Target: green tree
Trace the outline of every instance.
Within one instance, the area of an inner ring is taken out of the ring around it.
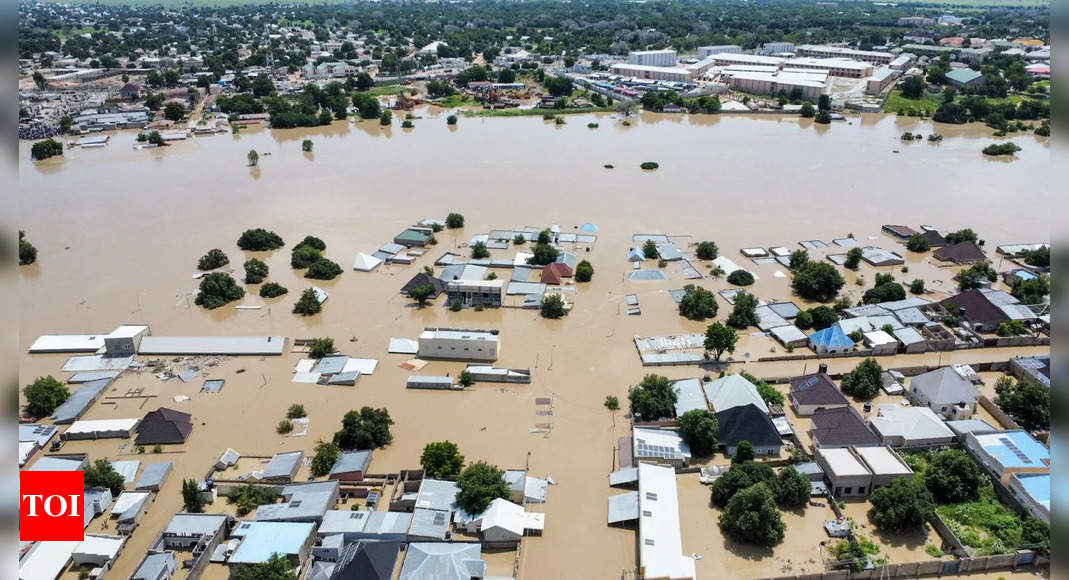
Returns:
[[[291,265],[294,269],[307,268],[316,262],[323,258],[320,251],[314,247],[306,245],[298,245],[293,248],[291,252]]]
[[[832,119],[831,115],[829,111],[825,109],[820,109],[816,114],[814,120],[816,123],[825,124],[830,124]]]
[[[158,131],[154,130],[148,134],[147,139],[147,143],[158,146],[162,146],[166,143],[162,135]]]
[[[1022,255],[1025,263],[1031,266],[1039,268],[1050,268],[1050,250],[1049,246],[1042,246],[1034,250],[1025,250]]]
[[[23,392],[27,402],[25,409],[26,413],[35,418],[41,418],[49,416],[63,403],[69,398],[70,393],[66,385],[52,376],[37,377],[33,382],[24,387]]]
[[[801,118],[813,118],[815,115],[815,110],[812,104],[808,102],[802,104],[800,111]]]
[[[753,461],[755,456],[755,450],[752,444],[746,440],[742,440],[737,444],[735,453],[732,457],[732,465],[741,464]]]
[[[802,298],[824,302],[832,300],[846,281],[832,264],[824,262],[809,262],[793,271],[792,289]]]
[[[305,278],[321,280],[331,280],[342,274],[342,269],[338,264],[326,258],[321,258],[311,264],[308,268],[305,274]]]
[[[964,292],[970,290],[984,287],[997,280],[997,273],[991,265],[985,262],[976,262],[968,268],[959,272],[954,278],[959,282],[959,291]]]
[[[305,408],[300,404],[292,404],[287,410],[286,418],[291,419],[297,419],[306,417],[307,415]]]
[[[652,421],[665,418],[672,418],[675,414],[675,405],[678,395],[670,380],[666,377],[655,374],[647,374],[639,384],[631,388],[629,395],[632,412],[645,421]]]
[[[655,241],[651,239],[647,239],[642,248],[642,251],[646,259],[656,259],[660,258],[660,254]]]
[[[24,232],[20,230],[19,233],[19,265],[28,265],[34,263],[37,258],[37,250],[27,239],[26,241]]]
[[[164,106],[164,117],[168,120],[177,122],[187,115],[185,107],[181,102],[175,101],[168,101]]]
[[[453,229],[464,228],[465,220],[463,215],[454,212],[447,215],[446,220],[445,218],[446,227]]]
[[[862,301],[866,304],[875,304],[885,302],[902,300],[906,298],[906,292],[904,287],[900,283],[893,281],[881,283],[863,293]]]
[[[49,138],[41,141],[35,142],[31,148],[31,159],[36,160],[41,160],[56,156],[63,156],[63,146],[59,141]]]
[[[1051,397],[1050,388],[1031,378],[1019,381],[1015,381],[1008,377],[1001,377],[995,384],[996,397],[994,402],[1005,412],[1011,416],[1023,428],[1029,431],[1049,429],[1051,424]]]
[[[838,315],[836,310],[824,305],[823,305],[808,310],[813,320],[812,328],[815,330],[821,330],[829,327],[833,324],[838,321]]]
[[[862,400],[871,400],[877,396],[881,387],[881,378],[882,368],[874,358],[867,357],[851,371],[843,375],[841,381],[841,388],[843,393]]]
[[[792,466],[788,466],[781,469],[777,476],[773,487],[777,504],[784,507],[791,508],[803,506],[809,501],[811,492],[810,480],[807,476],[800,473]]]
[[[435,288],[429,284],[424,284],[409,289],[407,293],[410,299],[415,300],[421,308],[426,305],[431,295],[435,293]]]
[[[486,244],[480,241],[479,241],[471,246],[471,258],[476,259],[484,259],[490,257],[490,253],[486,246]]]
[[[756,313],[757,299],[754,295],[744,291],[740,291],[735,298],[733,309],[727,320],[727,324],[732,327],[739,329],[744,329],[749,326],[758,324],[758,318]]]
[[[581,260],[577,265],[574,274],[575,281],[582,283],[588,282],[591,280],[594,273],[594,269],[590,262],[586,260]]]
[[[307,152],[312,152],[314,145],[313,141],[309,139],[304,139],[302,142],[302,151]]]
[[[724,352],[733,353],[738,339],[737,333],[734,329],[717,322],[715,322],[707,328],[705,335],[704,346],[705,350],[713,353],[715,360],[719,362]]]
[[[290,433],[293,429],[293,425],[291,421],[287,419],[282,419],[278,424],[276,428],[276,433],[281,435]]]
[[[712,241],[702,241],[697,244],[695,255],[702,260],[715,260],[718,256],[718,247],[716,243]]]
[[[265,298],[274,298],[288,293],[288,289],[275,282],[269,282],[260,288],[259,295]]]
[[[529,264],[536,265],[547,265],[555,262],[559,254],[558,250],[552,245],[548,243],[540,243],[536,244],[533,250],[533,256],[527,260]]]
[[[344,450],[355,449],[372,449],[387,446],[392,440],[390,426],[394,423],[386,408],[373,408],[365,405],[360,411],[350,411],[345,414],[342,423],[342,429],[335,433],[333,441],[338,447]]]
[[[261,228],[247,229],[242,233],[237,242],[239,248],[246,251],[267,251],[277,249],[284,245],[283,239],[274,232]]]
[[[858,270],[863,253],[861,247],[854,247],[847,251],[844,267],[853,270]]]
[[[1049,277],[1045,274],[1041,274],[1035,278],[1028,280],[1016,279],[1012,286],[1011,294],[1024,304],[1042,304],[1045,298],[1050,292],[1050,282]]]
[[[791,251],[788,268],[794,270],[803,266],[809,262],[810,258],[807,250],[803,249]]]
[[[958,503],[976,500],[979,495],[978,491],[984,480],[984,476],[977,464],[965,452],[955,449],[942,449],[931,454],[928,459],[928,466],[924,473],[924,483],[936,501],[943,503]]]
[[[366,91],[374,86],[374,79],[370,75],[365,72],[359,72],[355,79],[355,86],[358,91]]]
[[[305,316],[313,315],[319,313],[322,309],[322,305],[319,301],[314,289],[308,288],[303,291],[293,310],[293,314],[299,314]]]
[[[248,166],[253,167],[257,166],[259,159],[259,155],[254,149],[250,149],[247,156]]]
[[[1030,515],[1026,515],[1023,520],[1021,527],[1022,531],[1021,538],[1022,547],[1028,547],[1045,557],[1049,557],[1051,544],[1049,525]]]
[[[449,440],[429,443],[423,449],[420,461],[426,477],[438,479],[458,476],[461,472],[465,458],[460,453],[456,444]]]
[[[914,100],[919,99],[923,96],[926,89],[926,86],[923,78],[918,75],[911,75],[902,81],[900,88],[903,97]]]
[[[923,279],[914,279],[910,284],[910,293],[915,294],[923,294],[925,291],[925,284]]]
[[[485,462],[480,461],[465,467],[458,477],[456,482],[459,490],[456,496],[456,503],[469,514],[482,514],[494,499],[508,499],[509,495],[508,487],[503,477],[504,473],[495,466]]]
[[[246,284],[257,284],[262,282],[269,275],[269,269],[267,263],[255,258],[251,258],[244,263],[245,277]]]
[[[320,441],[316,445],[314,455],[311,464],[311,469],[313,477],[323,477],[329,475],[340,454],[340,450],[336,443]]]
[[[334,339],[329,337],[317,337],[319,338],[314,338],[309,346],[309,357],[316,359],[320,359],[336,352],[336,349]]]
[[[978,234],[970,228],[964,228],[964,229],[949,233],[945,237],[947,244],[952,245],[966,241],[977,242],[978,240]]]
[[[739,286],[748,286],[754,284],[754,277],[752,273],[742,269],[737,269],[727,276],[727,281],[730,283]]]
[[[695,409],[686,412],[676,420],[682,437],[689,446],[693,454],[700,457],[708,457],[715,453],[717,446],[718,425],[716,416],[712,411],[701,409]]]
[[[782,542],[784,537],[785,527],[771,491],[766,484],[760,483],[736,493],[728,503],[719,519],[719,524],[723,532],[736,541],[754,544],[768,548],[775,546]]]
[[[462,386],[467,387],[471,386],[475,382],[474,377],[471,372],[465,369],[459,373],[458,377],[458,381]]]
[[[392,123],[392,114],[390,110],[386,109],[387,110],[383,110],[379,116],[380,126],[390,126]],[[403,122],[401,127],[404,127],[404,122]],[[405,122],[408,122],[407,119]]]
[[[808,311],[800,310],[795,317],[794,323],[797,328],[801,330],[812,328],[813,322],[813,315]]]
[[[691,320],[702,320],[715,317],[718,311],[718,305],[716,301],[716,295],[712,292],[704,288],[690,284],[684,286],[684,295],[680,301],[678,309],[681,315]]]
[[[289,560],[283,555],[275,553],[265,562],[244,566],[235,566],[231,568],[230,580],[294,580],[296,576]]]
[[[612,395],[607,395],[604,402],[604,406],[611,411],[615,411],[619,410],[619,401],[617,397]]]
[[[711,487],[711,500],[717,506],[723,508],[739,492],[760,483],[771,485],[775,478],[775,471],[767,464],[750,461],[741,463],[733,463],[728,471],[714,481]]]
[[[211,272],[201,278],[198,293],[195,299],[195,304],[210,309],[215,309],[233,301],[239,300],[245,295],[245,290],[238,286],[236,282],[229,274],[222,272]]]
[[[116,471],[112,464],[106,459],[98,459],[84,469],[84,484],[86,488],[106,488],[110,490],[112,495],[116,497],[124,490],[124,477]]]
[[[910,236],[907,241],[906,246],[909,251],[920,253],[925,252],[930,250],[930,244],[927,237],[923,233],[918,233]]]
[[[183,479],[182,486],[183,510],[188,513],[203,513],[205,502],[201,493],[195,480],[189,479]]]
[[[776,389],[764,381],[758,379],[750,373],[742,372],[740,375],[755,386],[759,394],[764,401],[771,405],[780,405],[784,403],[784,396]]]
[[[560,294],[554,293],[545,296],[542,301],[540,311],[542,318],[558,319],[564,317],[568,312],[563,299]]]
[[[43,90],[48,87],[48,83],[43,74],[39,71],[35,70],[32,75],[32,78],[36,86],[39,90]]]
[[[246,484],[232,490],[227,497],[228,503],[236,505],[236,513],[240,518],[255,510],[259,505],[267,505],[276,503],[280,497],[279,493],[276,489],[248,484]]]
[[[456,115],[452,114],[447,117],[447,126],[454,126],[457,124],[458,118]]]
[[[922,526],[934,513],[934,503],[933,498],[920,477],[902,477],[894,480],[890,486],[880,487],[871,492],[869,499],[872,506],[869,511],[869,518],[876,527],[882,531],[900,531]]]
[[[212,249],[199,259],[197,266],[199,270],[205,271],[219,268],[229,263],[229,259],[221,249]]]

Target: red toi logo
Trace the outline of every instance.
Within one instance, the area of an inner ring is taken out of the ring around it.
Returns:
[[[20,541],[84,541],[84,475],[82,471],[59,472],[37,471],[22,471],[20,475]]]

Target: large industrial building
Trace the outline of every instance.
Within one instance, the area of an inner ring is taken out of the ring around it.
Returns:
[[[714,45],[712,46],[704,46],[698,48],[698,58],[703,59],[714,54],[733,53],[737,54],[743,52],[742,46],[736,45]]]
[[[829,58],[842,58],[862,61],[877,65],[887,65],[895,58],[894,54],[888,52],[868,51],[857,50],[843,47],[826,46],[816,45],[802,45],[797,47],[797,55],[804,57]]]
[[[789,53],[796,53],[796,48],[794,43],[786,42],[769,42],[762,45],[761,55],[769,55]]]
[[[628,57],[628,64],[658,67],[674,67],[677,62],[677,54],[675,50],[650,50],[648,51],[630,51]]]
[[[497,331],[455,329],[443,328],[427,328],[421,334],[418,341],[418,357],[424,359],[447,359],[481,361],[493,361],[498,358],[499,338]]]
[[[753,70],[761,67],[750,66],[737,69],[729,66],[721,73],[726,81],[733,89],[749,93],[767,95],[776,94],[781,91],[789,93],[798,88],[802,93],[802,98],[815,101],[826,92],[828,84],[828,71],[786,69],[778,70],[773,67],[765,67],[761,70]]]
[[[672,66],[656,66],[632,64],[613,64],[610,69],[613,74],[647,80],[654,80],[678,82],[691,82],[695,73],[690,69]]]
[[[870,77],[873,73],[874,67],[866,62],[841,58],[813,58],[803,57],[790,60],[784,63],[784,67],[809,70],[825,70],[832,76],[860,79]]]

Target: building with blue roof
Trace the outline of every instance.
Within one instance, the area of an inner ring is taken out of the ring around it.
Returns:
[[[818,354],[822,354],[847,352],[853,349],[855,345],[854,341],[836,324],[810,335],[809,340],[809,347]]]
[[[1021,504],[1027,510],[1034,516],[1048,524],[1050,523],[1050,501],[1052,480],[1049,473],[1044,474],[1036,473],[1027,474],[1013,473],[1010,477],[1008,487],[1011,493]]]
[[[314,541],[315,524],[308,522],[250,522],[246,521],[239,524],[232,532],[232,536],[241,540],[237,548],[228,560],[228,565],[253,565],[267,562],[275,553],[286,557],[296,567],[301,567],[309,554]]]
[[[1024,430],[984,433],[966,433],[965,447],[992,475],[1007,485],[1012,475],[1039,474],[1050,474],[1050,450]]]

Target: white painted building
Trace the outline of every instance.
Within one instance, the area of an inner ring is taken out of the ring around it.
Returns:
[[[677,60],[677,52],[674,50],[664,50],[630,51],[628,57],[628,64],[659,67],[675,67]]]
[[[437,328],[428,328],[423,331],[419,338],[418,357],[426,359],[444,359],[486,361],[492,361],[497,360],[500,338],[496,331]]]
[[[661,66],[629,64],[615,64],[610,67],[612,74],[648,80],[657,80],[679,82],[691,82],[694,74],[690,69],[672,66]]]
[[[715,45],[711,46],[698,47],[698,56],[701,60],[714,54],[720,54],[733,53],[738,54],[743,52],[742,46],[737,45]]]
[[[839,47],[818,45],[801,45],[797,47],[797,55],[805,57],[828,58],[844,58],[858,60],[878,65],[886,65],[896,58],[894,54],[887,52],[857,50],[843,47]]]

